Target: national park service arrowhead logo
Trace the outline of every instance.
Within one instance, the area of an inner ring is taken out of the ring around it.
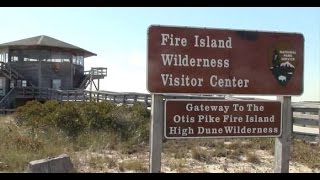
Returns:
[[[272,52],[270,58],[270,65],[271,63],[270,69],[273,75],[279,84],[285,87],[292,77],[295,71],[296,57],[296,51],[289,45],[285,43],[279,43],[272,48]]]

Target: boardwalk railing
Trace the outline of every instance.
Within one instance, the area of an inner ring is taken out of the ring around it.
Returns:
[[[90,91],[85,90],[84,92],[86,97],[91,101],[99,102],[104,101],[109,101],[113,102],[117,104],[132,104],[136,102],[138,102],[142,103],[147,107],[151,106],[151,96],[150,94],[136,93],[122,93],[110,92]]]
[[[293,116],[293,136],[302,139],[320,142],[320,107],[318,106],[314,106],[304,107],[295,105],[294,104],[292,108]]]
[[[15,98],[16,92],[15,94],[15,90],[14,88],[10,90],[0,101],[0,109],[5,109],[10,106],[10,105]]]
[[[11,91],[1,100],[3,104],[9,104],[9,101],[12,101],[12,98],[27,98],[41,100],[47,100],[52,99],[60,101],[72,101],[76,102],[89,101],[93,101],[97,102],[108,101],[112,102],[116,104],[132,104],[136,102],[139,102],[145,105],[146,108],[150,108],[152,99],[150,94],[138,93],[124,93],[105,91],[90,91],[81,89],[75,90],[59,90],[44,88],[22,87],[11,89]],[[305,139],[318,140],[320,141],[320,104],[315,104],[293,103],[292,108],[293,116],[293,135],[296,137]],[[163,97],[166,99],[182,99],[180,98],[189,99],[226,99],[222,96],[214,96],[192,95],[174,95],[170,94]],[[6,107],[0,106],[0,109],[4,110],[8,108]]]
[[[47,88],[42,88],[22,87],[18,87],[20,88],[15,88],[16,94],[16,98],[27,98],[41,100],[49,100],[49,99],[61,101],[87,101],[88,99],[86,98],[83,90],[59,90]]]
[[[9,64],[2,62],[0,62],[0,72],[9,79],[11,80],[15,79],[13,80],[22,79],[27,79],[24,76],[17,71],[11,67],[10,66]],[[26,82],[31,85],[32,87],[36,87],[29,81]]]
[[[107,68],[101,67],[92,67],[91,70],[85,71],[84,70],[84,75],[90,75],[88,76],[92,75],[93,78],[102,78],[106,76],[107,76]]]
[[[132,104],[136,102],[142,103],[147,107],[151,107],[151,95],[143,93],[124,93],[105,91],[90,91],[81,89],[73,90],[59,90],[47,88],[20,87],[16,87],[15,90],[15,98],[28,98],[32,99],[33,98],[39,100],[47,100],[52,99],[60,101],[96,101],[94,102],[110,101],[117,104]],[[165,99],[182,99],[180,98],[189,99],[224,99],[224,96],[213,96],[191,95],[164,95]]]

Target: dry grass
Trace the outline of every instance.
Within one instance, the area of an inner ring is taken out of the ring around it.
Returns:
[[[267,150],[271,152],[274,150],[275,138],[249,138],[251,139],[247,139],[253,146],[253,148],[263,150]]]
[[[260,164],[261,162],[259,156],[255,153],[253,151],[253,153],[248,152],[246,153],[247,161],[254,164]]]
[[[114,134],[102,131],[91,132],[82,134],[75,139],[70,139],[62,132],[56,129],[52,128],[44,130],[36,130],[26,126],[17,126],[12,117],[8,116],[4,116],[0,118],[0,136],[2,140],[0,142],[0,171],[11,172],[23,172],[30,161],[59,155],[65,153],[70,156],[76,168],[79,161],[74,154],[81,151],[98,152],[94,154],[103,154],[104,150],[115,150],[121,155],[116,157],[110,156],[96,155],[88,157],[85,165],[89,166],[92,171],[106,171],[109,169],[116,169],[122,171],[147,172],[149,164],[141,159],[127,159],[128,155],[133,157],[139,153],[148,156],[149,144],[136,144],[131,141],[122,141]],[[261,158],[258,154],[252,153],[256,150],[267,150],[272,153],[274,149],[274,138],[241,138],[237,139],[203,139],[173,140],[165,140],[163,147],[163,153],[168,154],[170,158],[175,158],[168,163],[169,168],[178,172],[188,172],[188,166],[186,159],[191,157],[201,163],[210,164],[216,163],[218,157],[224,157],[235,160],[242,161],[241,157],[246,157],[246,161],[255,164],[261,163]],[[299,140],[294,140],[290,149],[291,161],[299,162],[311,168],[320,168],[320,145],[312,145]],[[246,168],[244,172],[250,171]]]
[[[1,162],[0,171],[17,172],[24,171],[30,161],[59,155],[60,154],[66,153],[66,150],[70,149],[69,143],[66,143],[66,139],[64,138],[56,131],[38,132],[26,127],[21,127],[16,125],[11,117],[0,117],[0,136],[2,140],[0,142],[0,158]]]
[[[119,169],[121,172],[126,171],[131,171],[142,172],[146,172],[148,171],[148,167],[147,169],[146,165],[143,160],[126,160],[122,162],[119,165]]]
[[[218,147],[214,149],[215,150],[211,152],[211,155],[214,157],[227,157],[228,155],[228,151],[224,148]]]
[[[188,168],[186,164],[186,160],[184,159],[174,159],[176,160],[171,160],[169,163],[169,168],[173,171],[181,172],[185,172],[187,168]]]
[[[208,164],[213,163],[213,161],[210,151],[196,147],[191,150],[192,158],[199,161],[200,162],[204,162]]]
[[[226,148],[233,150],[235,150],[241,148],[242,148],[242,141],[238,140],[234,140],[236,141],[232,141],[229,145],[226,145]]]
[[[106,156],[94,156],[90,158],[88,163],[89,163],[90,168],[100,171],[104,170],[107,166],[108,169],[111,169],[117,167],[117,160]]]
[[[320,169],[320,145],[318,144],[313,144],[315,145],[309,144],[301,140],[294,140],[290,149],[291,151],[291,160],[304,164],[311,168],[316,168]]]

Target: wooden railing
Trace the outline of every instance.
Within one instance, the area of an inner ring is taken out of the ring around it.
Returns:
[[[16,88],[9,93],[0,101],[0,103],[6,104],[14,98],[32,98],[40,100],[45,100],[54,99],[60,101],[67,101],[82,102],[93,101],[97,102],[108,101],[112,102],[116,104],[126,104],[130,105],[136,102],[139,102],[144,104],[146,108],[150,108],[152,99],[150,94],[138,93],[124,93],[105,91],[91,91],[79,89],[80,90],[61,90],[38,88],[26,87]],[[313,106],[309,104],[302,106],[296,103],[292,104],[293,120],[293,136],[304,139],[318,140],[320,141],[320,104]],[[165,95],[164,98],[169,99],[226,99],[222,96],[210,96],[188,95],[174,95]],[[0,109],[7,109],[7,107],[1,106]]]
[[[293,136],[302,139],[320,142],[320,106],[316,106],[312,107],[313,106],[305,107],[300,106],[296,105],[293,105],[292,109],[293,115]]]
[[[5,109],[7,109],[15,98],[16,94],[16,92],[14,88],[10,90],[0,101],[0,110]]]
[[[106,76],[107,76],[107,68],[101,67],[92,67],[90,70],[86,71],[84,71],[84,75],[92,75],[93,78],[102,78]]]
[[[102,76],[107,76],[107,68],[99,67],[93,67],[95,68],[91,68],[91,72],[93,76],[94,75],[95,77],[95,75]]]
[[[79,89],[77,90],[58,90],[46,88],[18,87],[20,88],[15,88],[16,94],[16,98],[30,98],[46,100],[53,99],[60,101],[96,101],[94,102],[110,101],[117,104],[132,104],[136,102],[142,103],[147,107],[151,107],[151,95],[143,93],[124,93],[105,91],[91,91]],[[165,99],[182,99],[180,98],[188,99],[224,99],[223,95],[219,97],[213,96],[208,96],[186,95],[165,95]]]
[[[79,87],[81,89],[86,89],[87,85],[88,86],[90,82],[90,75],[85,74],[83,77],[83,80],[82,78],[81,83]]]
[[[91,91],[84,90],[85,97],[90,101],[100,102],[103,101],[110,101],[117,104],[132,104],[136,102],[138,102],[143,103],[146,107],[150,107],[151,105],[151,96],[150,94],[136,93],[123,93],[111,92]]]
[[[85,96],[84,95],[84,91],[82,90],[59,90],[47,88],[40,88],[22,87],[18,87],[20,88],[15,88],[16,92],[16,98],[32,98],[40,100],[47,100],[51,99],[61,101],[85,101],[87,100]]]
[[[3,75],[7,77],[7,78],[11,80],[14,79],[14,80],[21,79],[25,79],[24,76],[14,69],[10,67],[7,63],[1,62],[0,63],[0,69]],[[28,83],[30,86],[35,87],[34,83],[33,85],[29,80]]]
[[[97,80],[102,79],[107,76],[107,68],[99,67],[95,67],[91,68],[91,70],[85,71],[84,70],[84,75],[81,81],[79,88],[82,89],[86,89],[89,84],[93,82],[93,80],[97,79],[99,79]],[[99,87],[97,88],[96,86],[97,90]]]

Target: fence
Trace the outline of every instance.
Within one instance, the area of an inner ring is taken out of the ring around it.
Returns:
[[[295,103],[292,105],[293,119],[293,135],[294,137],[306,140],[312,141],[316,141],[320,142],[320,103],[314,102],[307,102],[303,103]]]

